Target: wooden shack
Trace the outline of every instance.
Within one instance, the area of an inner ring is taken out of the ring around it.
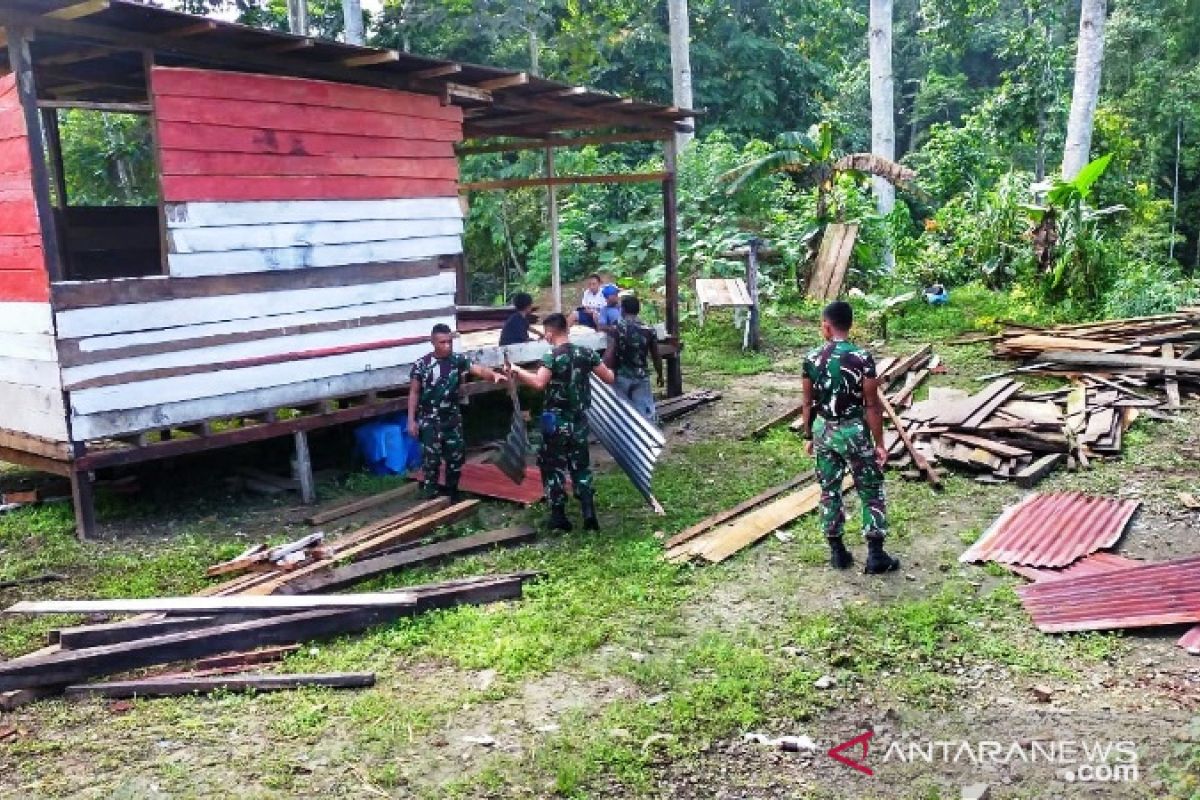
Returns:
[[[549,148],[592,142],[663,140],[669,152],[677,123],[693,112],[623,99],[518,73],[242,27],[121,0],[0,0],[3,52],[0,81],[0,459],[71,477],[80,535],[93,530],[91,482],[95,470],[288,435],[306,452],[305,431],[403,409],[409,364],[426,350],[430,326],[442,321],[454,327],[466,269],[462,244],[466,190],[507,189],[513,181],[460,186],[456,147],[466,139],[492,139],[491,149]],[[66,109],[140,114],[149,119],[156,203],[119,206],[73,204],[64,170],[58,115]],[[522,185],[641,180],[662,182],[668,259],[668,329],[677,336],[677,280],[674,276],[674,170],[642,176],[548,176]],[[483,331],[464,342],[477,357],[499,364],[505,355]],[[537,358],[540,344],[510,354],[517,360]]]

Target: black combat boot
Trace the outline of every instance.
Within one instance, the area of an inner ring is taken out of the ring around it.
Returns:
[[[550,528],[554,530],[564,531],[568,532],[572,530],[572,526],[566,515],[565,506],[558,505],[551,507]]]
[[[880,574],[900,569],[900,563],[898,559],[891,556],[883,549],[883,538],[870,538],[868,542],[868,554],[864,569],[864,574]]]
[[[854,564],[854,559],[851,553],[847,550],[841,537],[828,538],[830,549],[830,564],[835,569],[842,570],[850,567]]]
[[[445,488],[444,493],[449,499],[450,505],[454,505],[460,502],[461,498],[460,492],[457,485],[447,485]]]
[[[583,520],[583,526],[585,530],[592,531],[597,531],[600,529],[594,506],[594,498],[590,496],[580,498]]]

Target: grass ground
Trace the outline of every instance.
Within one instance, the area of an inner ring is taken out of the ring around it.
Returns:
[[[598,479],[603,534],[543,535],[535,544],[390,576],[376,585],[393,586],[485,572],[535,568],[546,574],[520,602],[434,613],[333,642],[316,643],[283,663],[286,671],[375,670],[380,684],[372,690],[139,701],[128,703],[44,701],[0,719],[19,733],[0,746],[0,797],[386,797],[957,798],[962,784],[990,782],[994,797],[1200,797],[1200,667],[1163,634],[1043,636],[1031,627],[1012,590],[1020,581],[996,569],[959,565],[956,557],[1019,492],[951,476],[944,495],[889,477],[893,547],[905,561],[903,573],[880,578],[831,572],[815,519],[810,516],[720,566],[678,567],[661,562],[661,537],[812,466],[799,441],[782,431],[752,443],[738,435],[795,399],[797,361],[815,340],[804,308],[765,318],[766,354],[742,356],[733,327],[716,324],[688,334],[688,381],[724,390],[724,400],[669,427],[669,448],[655,479],[667,517],[649,514],[625,478],[608,469]],[[0,515],[0,581],[52,570],[68,576],[64,582],[0,592],[0,603],[33,596],[134,596],[193,591],[203,585],[203,568],[258,539],[286,540],[302,531],[299,508],[230,491],[220,478],[229,461],[182,462],[171,475],[143,473],[141,497],[104,499],[102,542],[78,544],[66,504]],[[1122,461],[1051,478],[1045,486],[1138,496],[1146,505],[1121,547],[1135,557],[1166,558],[1196,551],[1195,519],[1176,510],[1175,492],[1197,488],[1198,417],[1191,411],[1181,422],[1135,426]],[[883,759],[881,744],[961,737],[1001,741],[1063,738],[1129,740],[1139,751],[1140,781],[1121,785],[1068,782],[1049,765],[907,764]],[[899,352],[1007,317],[1035,318],[1039,312],[1016,299],[965,291],[948,310],[918,308],[889,320],[887,349]],[[995,367],[982,347],[941,347],[951,372],[937,381],[964,386]],[[823,751],[869,727],[875,730],[871,778],[826,758]],[[0,652],[10,656],[38,647],[46,629],[66,620],[3,620]],[[822,746],[816,755],[789,753],[742,741],[747,732],[810,736]],[[490,528],[541,515],[491,504],[463,530]],[[365,494],[389,483],[386,478],[324,483],[323,495]],[[0,486],[28,479],[23,473],[4,472]],[[235,458],[272,455],[251,449]]]

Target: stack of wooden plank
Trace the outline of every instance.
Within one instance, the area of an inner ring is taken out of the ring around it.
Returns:
[[[1036,329],[1025,326],[1011,326],[995,337],[986,337],[993,342],[993,353],[999,357],[1027,361],[1018,371],[1028,373],[1104,377],[1127,389],[1140,390],[1150,387],[1161,389],[1166,395],[1168,408],[1178,408],[1183,391],[1200,392],[1200,309],[1184,308],[1173,314],[1059,326],[1047,329]]]
[[[656,407],[659,421],[664,423],[681,417],[704,405],[717,401],[721,398],[721,393],[705,389],[691,392],[687,394],[672,398],[668,398],[658,401]]]
[[[433,608],[517,598],[533,573],[486,576],[367,594],[322,594],[405,567],[493,547],[530,540],[534,529],[522,527],[469,535],[424,545],[419,542],[477,511],[476,499],[452,505],[441,497],[324,542],[319,532],[276,548],[256,547],[208,572],[215,575],[241,574],[189,597],[17,603],[8,613],[80,613],[139,614],[123,621],[63,628],[51,632],[49,647],[0,664],[0,707],[7,708],[49,694],[121,696],[129,692],[147,695],[228,689],[275,690],[293,685],[368,686],[373,675],[272,676],[241,680],[213,678],[231,671],[241,671],[263,660],[255,653],[240,652],[267,645],[285,645],[354,632]],[[157,676],[149,683],[123,681],[99,687],[79,682],[158,664],[186,661],[234,651],[223,663],[206,663],[199,671]],[[304,554],[296,563],[279,563],[292,554]]]

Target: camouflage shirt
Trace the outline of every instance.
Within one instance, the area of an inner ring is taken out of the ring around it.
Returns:
[[[819,415],[827,419],[862,419],[864,412],[863,380],[877,377],[873,356],[847,341],[830,342],[810,352],[805,359],[803,366],[803,375],[812,381],[814,388],[814,408]]]
[[[416,360],[411,371],[411,378],[420,382],[420,394],[417,414],[418,420],[427,419],[437,416],[444,419],[461,416],[460,391],[464,374],[468,373],[471,367],[470,359],[455,352],[443,359],[436,358],[432,352]]]
[[[615,339],[616,373],[619,377],[637,380],[647,379],[648,375],[648,361],[651,347],[656,339],[654,332],[640,323],[637,318],[622,318],[616,325],[612,335]]]
[[[572,344],[565,344],[557,347],[543,356],[542,365],[551,370],[552,376],[545,390],[545,409],[554,410],[567,417],[577,418],[590,408],[591,396],[589,377],[595,367],[602,363],[600,356],[592,349]]]

